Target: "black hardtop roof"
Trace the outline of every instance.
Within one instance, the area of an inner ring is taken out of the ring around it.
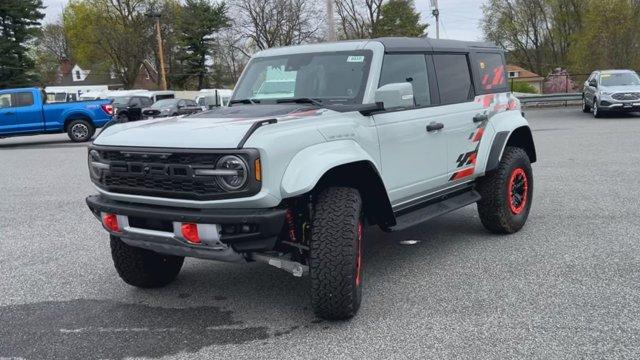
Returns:
[[[438,39],[433,39],[425,37],[420,38],[398,37],[385,37],[372,40],[381,42],[384,46],[386,52],[400,52],[423,51],[461,52],[478,51],[488,50],[491,51],[502,51],[500,48],[493,44],[485,42],[478,42]]]

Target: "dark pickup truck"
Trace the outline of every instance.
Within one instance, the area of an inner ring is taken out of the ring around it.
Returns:
[[[113,107],[110,100],[102,100],[47,104],[44,92],[38,88],[0,89],[0,138],[6,137],[66,132],[71,140],[75,142],[85,142],[91,139],[96,129],[105,125],[113,116]]]

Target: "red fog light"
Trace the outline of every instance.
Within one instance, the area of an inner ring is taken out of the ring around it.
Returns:
[[[201,244],[200,238],[198,233],[197,224],[191,223],[185,223],[181,225],[181,231],[182,235],[189,243],[196,244]]]
[[[120,228],[118,223],[117,216],[114,214],[104,214],[102,219],[103,221],[104,226],[111,231],[116,232],[120,232]]]

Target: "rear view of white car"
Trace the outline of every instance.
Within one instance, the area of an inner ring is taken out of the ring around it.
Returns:
[[[386,38],[270,49],[256,54],[245,68],[228,107],[182,117],[113,125],[102,132],[88,152],[89,174],[99,194],[86,198],[89,208],[109,233],[115,268],[124,281],[136,287],[161,287],[176,279],[186,256],[233,262],[261,261],[299,276],[310,276],[310,298],[315,315],[328,319],[347,319],[355,315],[360,307],[366,275],[363,254],[365,227],[375,225],[386,231],[401,231],[462,207],[476,203],[482,223],[489,231],[506,234],[519,231],[527,221],[533,194],[532,164],[537,159],[531,131],[520,109],[520,102],[508,92],[504,56],[498,48],[484,43],[424,39]]]

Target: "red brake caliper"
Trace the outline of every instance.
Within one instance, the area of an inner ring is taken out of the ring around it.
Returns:
[[[510,177],[507,190],[508,192],[508,201],[511,212],[516,215],[520,214],[525,209],[528,199],[528,178],[523,168],[515,168]]]

